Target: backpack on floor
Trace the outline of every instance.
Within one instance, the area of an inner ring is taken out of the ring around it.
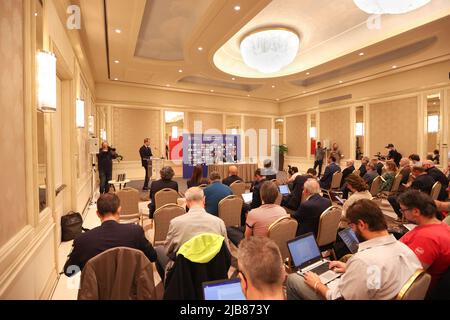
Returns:
[[[69,241],[75,239],[75,237],[82,233],[83,229],[82,227],[83,221],[81,214],[78,212],[68,212],[70,213],[66,215],[61,217],[61,237],[63,242],[65,241]]]

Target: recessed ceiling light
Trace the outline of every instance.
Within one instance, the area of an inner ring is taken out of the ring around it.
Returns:
[[[307,72],[306,75],[310,75],[310,72]]]
[[[213,93],[214,91],[215,90],[211,90],[209,91]]]
[[[178,72],[181,73],[184,71],[181,69],[179,69]]]
[[[237,79],[233,77],[232,80],[235,81]]]
[[[234,8],[235,11],[240,11],[241,7],[238,5],[237,4]]]
[[[121,33],[121,30],[119,29],[115,29],[115,32],[119,34]]]
[[[114,81],[118,81],[119,79],[118,78],[114,78]]]
[[[119,64],[121,62],[119,60],[115,60],[114,62],[115,64]]]
[[[342,80],[338,82],[341,84],[344,82]]]
[[[250,97],[250,94],[248,94],[247,97]]]
[[[203,47],[198,47],[198,50],[201,51],[203,50]]]
[[[33,14],[35,15],[33,16],[36,16],[37,18],[38,14],[37,12]]]
[[[392,69],[396,69],[397,67],[398,66],[394,65],[393,64]]]
[[[360,52],[359,55],[360,56],[364,56],[364,52]]]
[[[308,91],[303,91],[303,93],[306,93]]]
[[[166,87],[170,87],[170,84],[166,84]]]
[[[279,101],[281,99],[277,98],[276,101]]]
[[[275,88],[277,86],[273,85],[272,84],[272,88]]]

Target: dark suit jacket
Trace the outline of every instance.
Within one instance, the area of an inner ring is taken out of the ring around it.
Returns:
[[[168,188],[178,191],[178,184],[176,181],[170,180],[164,180],[160,179],[151,183],[150,192],[150,196],[151,202],[148,207],[149,207],[150,211],[150,217],[152,218],[155,211],[155,194],[159,191],[163,189]]]
[[[139,225],[133,224],[121,224],[115,221],[105,221],[102,225],[78,236],[73,243],[73,249],[64,267],[64,272],[68,277],[74,274],[73,270],[68,270],[69,266],[78,266],[82,270],[87,262],[92,258],[101,253],[109,249],[117,247],[126,247],[141,250],[151,262],[156,261],[157,254],[149,241],[145,238],[144,231]]]
[[[424,174],[417,177],[416,178],[412,183],[411,188],[414,189],[419,190],[428,194],[430,194],[435,181],[431,176],[427,174]]]
[[[297,210],[300,204],[300,202],[303,190],[304,184],[308,179],[313,178],[312,176],[308,175],[300,175],[295,178],[295,179],[293,183],[293,188],[291,194],[290,194],[283,199],[283,205],[287,207],[292,210]]]
[[[117,152],[113,151],[111,147],[108,147],[108,151],[104,151],[100,148],[98,155],[97,153],[98,166],[99,172],[108,172],[112,173],[113,163],[112,165],[112,160],[117,158]]]
[[[223,179],[222,183],[225,185],[229,186],[233,183],[237,181],[242,181],[244,182],[240,177],[236,175],[231,175],[233,176],[228,176],[227,178]]]
[[[401,184],[407,184],[408,181],[411,173],[411,170],[410,166],[406,166],[400,170],[400,173],[402,176]]]
[[[306,201],[300,205],[299,209],[295,212],[293,216],[299,223],[297,231],[297,236],[310,232],[313,232],[316,237],[317,235],[320,217],[323,212],[331,206],[330,200],[322,197],[318,194],[315,194]]]
[[[336,172],[340,172],[341,170],[341,168],[335,163],[331,163],[331,164],[327,166],[323,175],[320,180],[320,184],[321,188],[325,189],[329,189],[331,186],[333,174]]]
[[[259,208],[262,204],[262,201],[260,195],[260,190],[262,183],[268,180],[264,179],[260,181],[255,183],[253,187],[253,192],[252,198],[251,209]]]
[[[374,179],[378,176],[379,176],[378,172],[375,170],[369,172],[368,173],[367,171],[363,178],[368,185],[370,190],[370,188]]]
[[[440,201],[444,201],[447,199],[448,195],[446,191],[447,188],[449,183],[448,179],[442,171],[435,167],[432,167],[427,170],[428,175],[429,175],[436,181],[440,182],[441,186],[440,194],[439,195],[438,200]]]
[[[341,182],[341,188],[345,182],[345,179],[355,171],[355,168],[352,164],[352,166],[345,168],[342,172],[343,174]]]
[[[378,174],[379,175],[381,176],[382,175],[383,167],[384,166],[383,163],[379,162],[378,161],[376,168],[376,170]]]
[[[365,173],[366,175],[367,170],[365,165],[361,165],[359,169],[358,169],[360,173],[360,176],[363,177],[364,177]]]
[[[145,158],[149,158],[153,156],[151,149],[151,148],[144,145],[140,148],[140,150],[139,151],[141,159],[141,162],[143,167],[147,167],[148,165],[148,161],[143,159]]]

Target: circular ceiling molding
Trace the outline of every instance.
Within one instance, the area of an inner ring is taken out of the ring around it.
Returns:
[[[294,60],[298,53],[300,44],[300,39],[297,33],[287,28],[266,28],[253,31],[243,37],[240,43],[240,50],[244,63],[251,68],[261,73],[269,75],[280,71],[285,67],[291,64]]]

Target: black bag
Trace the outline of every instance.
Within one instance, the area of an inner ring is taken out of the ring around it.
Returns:
[[[81,214],[77,212],[70,212],[70,213],[66,215],[61,217],[61,233],[62,241],[69,241],[75,239],[76,236],[82,233],[83,227],[82,229],[83,220]]]

